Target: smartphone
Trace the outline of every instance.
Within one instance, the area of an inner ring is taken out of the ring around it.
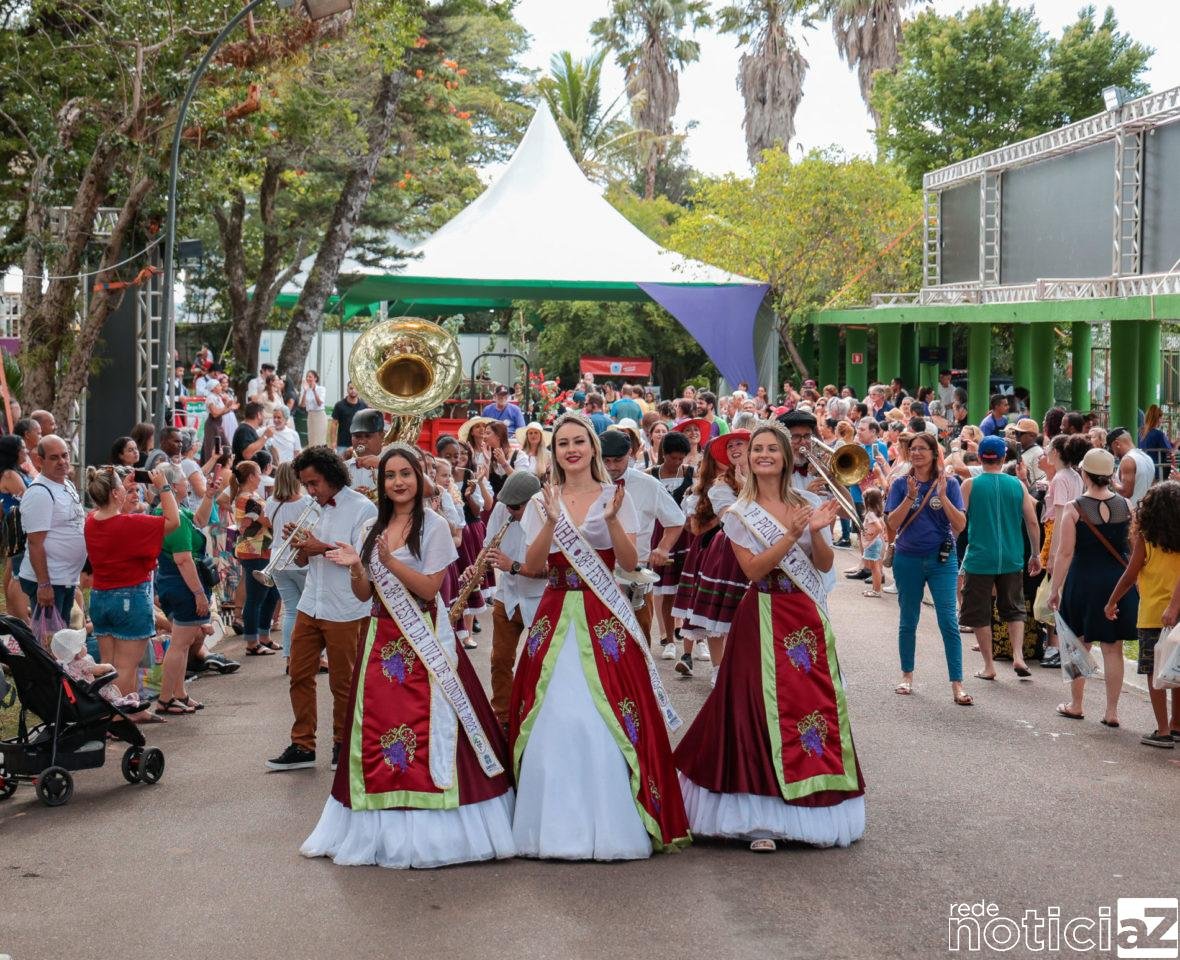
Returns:
[[[223,451],[223,439],[219,436],[215,436],[214,441],[213,449],[216,454],[221,454]]]
[[[142,469],[135,469],[133,472],[134,482],[141,484],[147,484],[151,483],[151,477],[149,471]]]

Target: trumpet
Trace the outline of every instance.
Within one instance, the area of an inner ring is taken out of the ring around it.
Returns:
[[[273,574],[277,571],[286,569],[293,565],[302,543],[317,525],[322,514],[322,510],[318,504],[311,502],[304,509],[296,521],[290,535],[282,540],[277,549],[272,549],[272,556],[266,567],[261,570],[253,571],[253,577],[259,582],[268,587],[274,587]]]
[[[490,552],[498,548],[509,528],[510,524],[517,521],[510,517],[503,527],[485,544],[467,572],[468,578],[449,610],[449,616],[452,622],[456,622],[462,617],[468,597],[479,585],[482,580],[488,564]]]
[[[862,530],[855,505],[847,491],[847,487],[861,482],[867,476],[871,468],[866,450],[857,444],[847,444],[838,448],[832,448],[812,436],[805,441],[801,454],[811,469],[824,483],[857,530]]]

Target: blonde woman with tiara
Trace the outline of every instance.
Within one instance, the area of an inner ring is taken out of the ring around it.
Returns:
[[[747,456],[748,470],[741,494],[721,519],[725,534],[750,585],[736,610],[716,685],[674,754],[693,834],[744,840],[756,851],[774,851],[777,840],[799,841],[819,846],[847,846],[865,832],[864,783],[853,742],[842,675],[826,607],[833,557],[829,529],[836,515],[836,503],[790,487],[794,464],[789,435],[777,423],[767,423],[752,431]]]

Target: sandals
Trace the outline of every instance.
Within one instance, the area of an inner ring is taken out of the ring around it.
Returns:
[[[913,685],[911,682],[903,681],[896,685],[894,692],[899,695],[907,696],[913,694]]]
[[[259,644],[252,647],[247,647],[244,653],[248,656],[273,656],[275,651],[261,644]]]
[[[199,711],[205,709],[205,704],[194,700],[189,696],[182,698],[176,698],[171,702],[175,703],[179,703],[186,707],[191,708],[192,711]]]
[[[769,852],[773,852],[777,850],[777,843],[772,839],[765,838],[755,840],[750,843],[749,849],[754,852],[762,853]]]
[[[281,645],[268,638],[268,639],[259,641],[259,645],[276,652],[282,649]]]
[[[1084,720],[1084,714],[1076,713],[1073,712],[1068,709],[1069,705],[1068,703],[1062,703],[1057,705],[1056,709],[1056,713],[1061,716],[1069,719],[1080,720]]]
[[[154,714],[161,715],[168,715],[177,716],[191,714],[196,712],[196,708],[187,706],[183,700],[177,699],[171,699],[169,700],[160,700],[157,704]]]
[[[974,673],[974,678],[986,681],[993,682],[997,679],[994,674],[990,676],[985,674],[981,671]]]
[[[964,691],[953,695],[953,701],[956,705],[965,706],[972,706],[974,701],[972,697]]]
[[[1014,666],[1013,669],[1016,676],[1022,680],[1031,679],[1031,671],[1025,666]]]
[[[469,637],[462,640],[462,645],[465,650],[473,650],[478,648],[478,643]]]
[[[884,594],[880,591],[874,590],[870,588],[863,591],[862,596],[869,598],[882,598]]]

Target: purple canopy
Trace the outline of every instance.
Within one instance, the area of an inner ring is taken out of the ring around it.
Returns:
[[[639,287],[680,322],[701,346],[728,383],[733,386],[744,381],[753,386],[759,383],[757,362],[754,351],[754,330],[756,314],[769,288],[767,283],[735,286],[711,286],[638,283]]]

